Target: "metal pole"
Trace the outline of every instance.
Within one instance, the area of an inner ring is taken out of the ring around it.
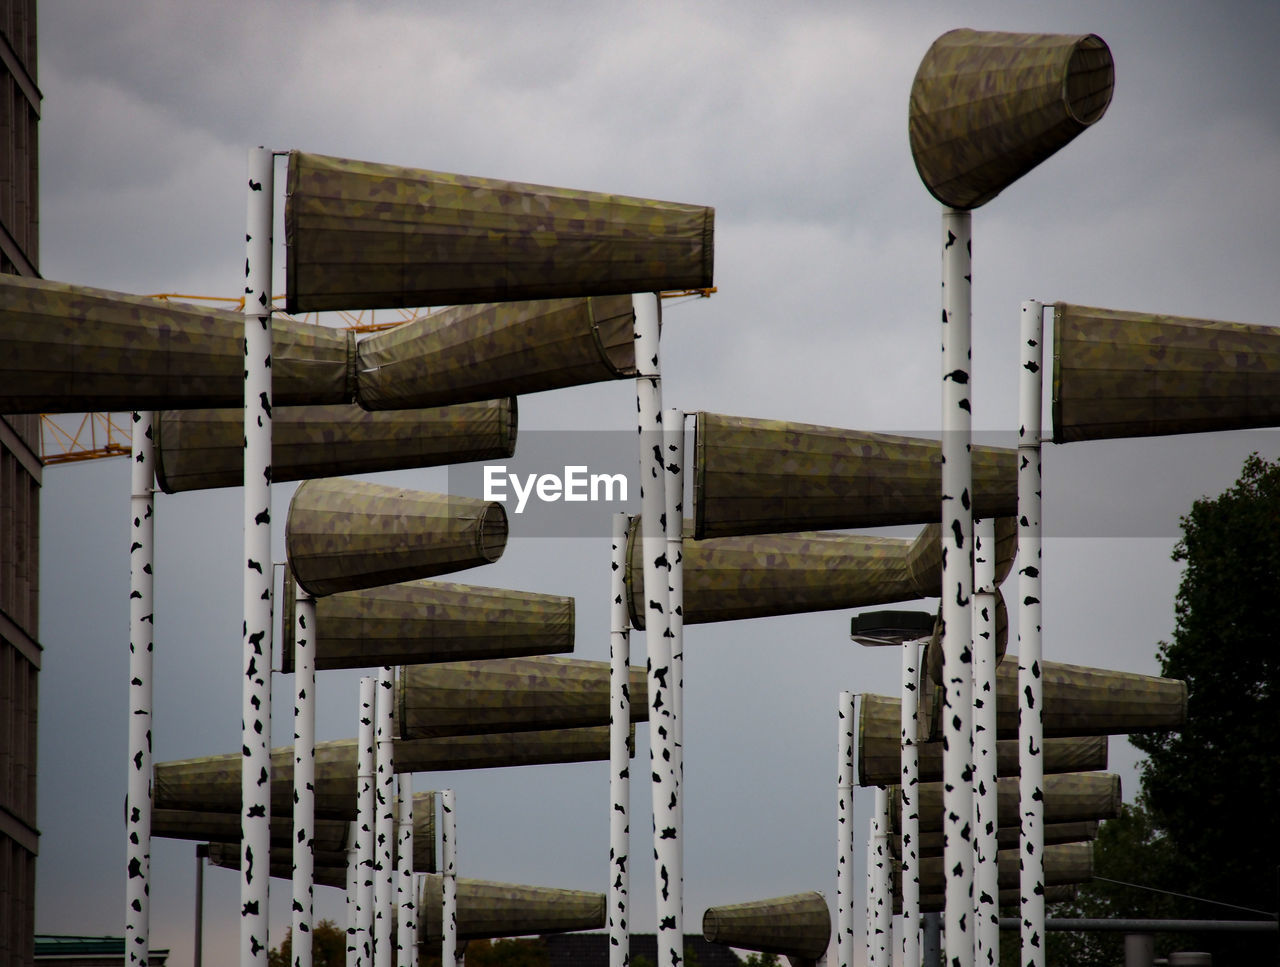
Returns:
[[[917,795],[919,782],[918,748],[916,742],[918,734],[919,682],[919,646],[917,641],[911,640],[902,643],[902,660],[900,730],[901,781],[899,785],[901,841],[902,950],[904,966],[917,967],[920,961],[919,922],[920,917],[919,844],[919,808]]]
[[[266,967],[269,946],[270,740],[272,628],[271,499],[271,287],[272,268],[273,152],[259,146],[249,151],[245,289],[244,506],[243,658],[242,707],[241,909],[240,958],[241,967]]]
[[[855,709],[853,692],[840,691],[838,708],[838,767],[836,892],[837,898],[837,919],[836,950],[838,967],[851,967],[853,960],[855,911],[854,898],[854,851],[853,818]]]
[[[995,554],[994,519],[987,518],[975,523],[973,622],[974,667],[973,694],[974,721],[973,725],[975,865],[974,881],[976,960],[983,967],[996,967],[999,962],[999,926],[997,852],[998,848],[995,675],[997,656]]]
[[[870,871],[874,882],[874,907],[869,910],[868,920],[871,949],[871,956],[868,963],[874,967],[892,967],[892,933],[891,857],[889,847],[889,835],[890,813],[888,787],[876,786],[874,796],[874,814],[872,822],[872,833],[869,853],[873,864]]]
[[[295,585],[295,693],[294,726],[293,889],[291,947],[293,967],[311,967],[313,959],[314,834],[315,726],[315,599],[299,585]]]
[[[359,937],[359,918],[357,901],[360,879],[359,843],[360,839],[358,822],[351,822],[348,828],[347,851],[347,870],[345,900],[346,924],[346,952],[345,963],[351,967],[357,967],[361,963],[359,955],[360,942]]]
[[[1124,967],[1153,967],[1154,961],[1154,935],[1147,933],[1130,933],[1125,935],[1124,942]]]
[[[374,913],[374,967],[394,967],[393,929],[395,867],[393,852],[395,833],[395,777],[392,752],[394,720],[393,706],[394,692],[392,667],[383,665],[379,676],[376,703],[376,797]]]
[[[128,729],[129,757],[126,810],[126,852],[127,862],[125,932],[125,945],[131,967],[146,967],[149,959],[149,876],[150,872],[152,743],[151,739],[153,676],[154,476],[153,412],[133,412],[131,477],[129,699],[130,713]]]
[[[406,773],[398,777],[399,786],[398,819],[399,826],[398,847],[398,875],[397,888],[398,910],[397,967],[412,967],[412,951],[416,945],[416,902],[414,894],[413,858],[414,844],[413,826],[414,810],[412,787],[412,774]]]
[[[923,922],[922,963],[924,967],[941,967],[942,961],[942,946],[941,941],[942,915],[938,913],[925,913],[922,918]],[[914,965],[906,965],[906,967],[914,967]]]
[[[673,765],[678,798],[677,807],[677,852],[680,875],[680,901],[677,908],[677,933],[680,938],[684,938],[683,903],[684,780],[683,761],[683,625],[682,616],[683,594],[683,544],[684,434],[685,412],[669,407],[663,415],[663,435],[666,472],[664,476],[666,551],[668,566],[668,618],[671,655],[671,684],[674,738],[672,743]]]
[[[1019,545],[1018,608],[1019,759],[1021,964],[1025,967],[1044,967],[1045,904],[1044,899],[1043,747],[1041,653],[1041,458],[1043,306],[1033,300],[1021,303],[1021,361],[1019,391],[1018,529]]]
[[[208,844],[197,844],[196,849],[196,862],[195,919],[193,945],[193,967],[202,967],[203,943],[203,897],[204,861],[208,854]]]
[[[682,903],[681,886],[678,777],[675,770],[675,712],[672,696],[668,589],[669,582],[665,527],[665,463],[663,449],[659,335],[660,306],[657,293],[633,294],[635,347],[642,518],[641,541],[644,573],[646,646],[650,708],[649,720],[657,926],[657,967],[675,967],[683,958],[683,939],[680,929]]]
[[[629,747],[631,697],[629,693],[630,648],[625,577],[628,518],[625,513],[614,514],[611,550],[610,717],[610,839],[608,920],[610,967],[628,967],[630,959],[629,904]]]
[[[360,708],[358,738],[357,792],[358,838],[358,873],[356,897],[357,938],[357,963],[369,967],[373,962],[373,903],[374,899],[376,802],[375,779],[376,770],[375,723],[377,692],[377,678],[365,676],[360,678]]]
[[[973,938],[970,929],[973,879],[971,827],[972,809],[971,719],[972,699],[971,638],[972,549],[970,360],[971,354],[971,222],[969,212],[947,209],[943,211],[942,408],[942,559],[944,787],[944,865],[948,873],[945,892],[945,942],[948,967],[973,967]]]
[[[442,850],[443,866],[442,889],[442,950],[441,959],[442,967],[455,967],[458,961],[457,888],[456,804],[454,790],[447,789],[440,792],[442,828]]]

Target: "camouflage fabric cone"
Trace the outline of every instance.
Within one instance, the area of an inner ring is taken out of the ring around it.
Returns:
[[[696,415],[694,478],[694,535],[697,539],[766,533],[932,523],[940,520],[941,452],[939,441],[780,421],[744,418],[701,412]],[[1013,449],[976,446],[972,447],[974,515],[984,517],[1014,516],[1017,511],[1017,452]]]
[[[453,307],[365,339],[357,344],[358,402],[371,411],[452,404],[511,394],[526,394],[635,375],[632,297],[614,297],[547,300]]]
[[[290,505],[285,533],[286,551],[290,568],[300,586],[315,596],[373,587],[464,570],[498,560],[505,548],[508,527],[505,511],[500,503],[403,489],[344,479],[308,480],[297,489]]]
[[[1056,903],[1074,899],[1078,894],[1078,887],[1074,883],[1044,887],[1045,903]],[[998,903],[1001,911],[1006,915],[1017,916],[1020,902],[1020,890],[1014,888],[998,891]],[[945,907],[945,896],[941,894],[927,894],[920,897],[920,913],[942,912]],[[895,892],[893,910],[895,915],[901,915],[901,896]]]
[[[918,66],[910,96],[908,130],[912,156],[925,187],[942,204],[955,209],[978,208],[1061,148],[1103,116],[1110,102],[1115,73],[1109,47],[1096,35],[1024,34],[956,29],[937,38]]]
[[[995,592],[996,659],[997,663],[1002,663],[1007,651],[1009,632],[1009,615],[1002,591],[998,586]],[[941,614],[940,613],[933,634],[924,652],[925,671],[931,681],[936,684],[942,683],[942,675]],[[1001,573],[998,566],[997,581],[1003,580],[1005,574]],[[998,540],[997,545],[998,556],[1001,549]],[[1013,523],[1012,518],[1001,519]],[[998,565],[1005,563],[999,560]]]
[[[704,913],[702,924],[704,938],[708,941],[739,948],[811,960],[825,955],[831,936],[830,914],[825,898],[816,891],[763,900],[708,908]]]
[[[817,532],[692,540],[688,527],[683,547],[684,587],[683,620],[689,624],[877,605],[940,595],[940,536],[936,525],[929,525],[914,540]],[[631,621],[636,628],[644,628],[643,570],[638,516],[630,528],[626,577]]]
[[[1120,776],[1114,774],[1098,772],[1046,774],[1044,786],[1044,822],[1046,827],[1052,824],[1082,822],[1115,818],[1119,813],[1121,802]],[[941,831],[943,815],[942,782],[922,782],[919,786],[920,834]],[[997,825],[1016,827],[1020,821],[1018,805],[1018,779],[1012,777],[997,779]],[[900,832],[899,819],[900,809],[899,796],[890,795],[890,825],[893,832]]]
[[[1109,310],[1058,303],[1054,305],[1053,442],[1177,434],[1280,425],[1280,331],[1277,327]]]
[[[287,311],[429,306],[644,292],[712,286],[714,210],[707,207],[511,182],[334,158],[295,151],[289,155],[285,217]]]
[[[457,881],[457,939],[462,941],[599,929],[605,925],[605,897],[600,893],[484,881],[459,877]],[[429,874],[424,880],[419,907],[419,945],[424,957],[437,953],[441,944],[442,876]]]
[[[0,412],[19,413],[107,411],[244,406],[244,315],[234,312],[194,307],[111,291],[6,275],[0,283]],[[351,333],[279,318],[273,322],[272,345],[273,401],[275,405],[347,403],[354,397],[354,339]]]
[[[151,834],[157,837],[218,843],[238,843],[242,840],[239,813],[200,811],[181,809],[152,809]],[[349,823],[345,821],[320,819],[313,824],[313,836],[316,850],[334,852],[345,850],[348,838]],[[271,842],[273,847],[291,848],[293,840],[293,826],[290,814],[273,817],[271,828]]]
[[[413,793],[414,837],[413,842],[413,859],[415,872],[439,872],[437,862],[435,823],[436,815],[436,791]]]
[[[864,694],[860,696],[857,743],[858,784],[865,787],[898,783],[901,776],[900,753],[900,698]],[[1105,735],[1047,738],[1043,743],[1044,772],[1050,773],[1095,771],[1106,768],[1108,759],[1108,741]],[[920,782],[942,781],[943,758],[941,741],[927,740],[928,728],[922,719],[917,742]],[[997,775],[1010,777],[1019,775],[1018,740],[1015,735],[997,741]]]
[[[1044,845],[1090,842],[1096,839],[1100,824],[1096,821],[1081,821],[1054,824],[1044,828]],[[917,846],[917,856],[942,856],[944,852],[943,832],[939,830],[920,835]],[[1019,846],[1020,828],[1015,824],[997,829],[998,850],[1017,850]],[[901,856],[901,834],[890,838],[890,844],[895,856]]]
[[[274,408],[272,416],[272,481],[277,482],[426,467],[512,456],[515,448],[517,414],[515,397],[452,406],[370,413],[354,404]],[[162,411],[156,418],[156,473],[158,484],[167,493],[243,485],[243,408]]]
[[[347,878],[347,858],[344,852],[341,856],[341,864],[337,864],[338,854],[315,856],[313,869],[313,885],[345,889]],[[240,853],[238,845],[214,842],[209,844],[209,860],[212,866],[234,870],[240,870]],[[268,873],[273,878],[291,880],[293,875],[292,857],[290,852],[272,846]]]
[[[316,598],[316,664],[317,670],[520,657],[574,650],[575,602],[571,597],[423,580],[333,594]],[[295,591],[292,580],[285,581],[283,613],[283,671],[293,671]]]
[[[397,686],[399,736],[403,739],[544,729],[608,726],[610,718],[610,662],[547,657],[535,657],[403,666]],[[631,722],[648,721],[647,677],[644,666],[630,666]]]
[[[1044,852],[1045,886],[1054,886],[1084,883],[1093,877],[1093,848],[1091,843],[1065,843],[1046,847]],[[944,893],[945,881],[943,856],[920,858],[920,895]],[[1019,849],[1003,850],[997,852],[998,882],[1000,890],[1018,889],[1019,884]],[[901,871],[898,862],[894,860],[892,876],[894,894],[900,894]]]

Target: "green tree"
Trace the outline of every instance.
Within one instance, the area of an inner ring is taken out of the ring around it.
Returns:
[[[314,967],[344,967],[346,950],[346,932],[331,920],[323,919],[313,926],[312,939],[313,963]],[[278,948],[272,948],[268,953],[269,967],[291,967],[292,957],[292,931],[290,927]]]

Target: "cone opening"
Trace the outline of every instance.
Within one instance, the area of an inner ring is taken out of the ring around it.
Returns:
[[[1064,81],[1064,95],[1067,109],[1071,117],[1083,125],[1091,125],[1102,117],[1110,102],[1114,84],[1114,66],[1110,50],[1104,41],[1096,35],[1091,34],[1084,37],[1075,45],[1069,60]]]
[[[489,564],[496,561],[503,555],[508,535],[508,520],[503,506],[495,502],[487,502],[480,515],[476,545],[479,552]]]

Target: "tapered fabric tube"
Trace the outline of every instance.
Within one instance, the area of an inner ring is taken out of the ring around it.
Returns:
[[[289,565],[299,586],[318,596],[445,574],[497,561],[506,547],[507,518],[501,503],[416,491],[345,479],[308,480],[297,489],[289,508],[285,537]]]
[[[1054,303],[1052,420],[1054,443],[1280,426],[1280,329],[1271,326],[1123,311]]]
[[[1097,772],[1046,774],[1044,786],[1045,824],[1084,822],[1114,818],[1118,815],[1121,803],[1120,777],[1114,774]],[[920,832],[922,836],[942,830],[942,783],[920,783]],[[1002,778],[997,781],[997,815],[1000,826],[1016,826],[1019,816],[1017,778]],[[899,817],[895,808],[891,820],[895,831],[899,829]]]
[[[831,937],[831,921],[828,906],[821,893],[809,892],[756,901],[710,907],[703,913],[702,928],[704,940],[743,949],[813,960],[825,955]]]
[[[465,404],[371,413],[354,404],[277,407],[273,413],[272,465],[274,482],[418,468],[512,456],[515,448],[518,415],[514,396]],[[227,409],[167,410],[157,415],[157,480],[166,493],[236,486],[243,484],[242,411]]]
[[[298,598],[293,625],[298,662],[295,677],[294,734],[294,787],[293,826],[297,831],[293,844],[292,959],[292,967],[311,967],[313,959],[313,932],[312,928],[315,833],[315,663],[314,655],[315,599],[303,592]]]
[[[941,446],[937,440],[865,432],[782,421],[745,418],[702,412],[696,414],[694,481],[695,539],[768,533],[932,523],[939,521],[938,495],[941,483]],[[1013,516],[1016,511],[1016,451],[1007,448],[973,447],[974,512],[985,517]]]
[[[288,311],[430,306],[711,287],[713,271],[714,210],[707,207],[452,174],[294,152],[289,155],[288,194],[285,213]]]
[[[815,532],[692,541],[687,528],[683,549],[683,624],[689,624],[868,606],[940,595],[940,551],[937,525],[930,525],[915,540]],[[644,582],[641,553],[637,538],[638,522],[633,522],[627,569],[628,599],[633,626],[645,628]]]
[[[190,841],[235,844],[240,842],[241,834],[237,812],[229,811],[216,812],[205,810],[158,808],[153,811],[153,835],[157,837]],[[334,853],[344,851],[348,845],[348,820],[320,819],[313,824],[311,839],[315,853]],[[272,825],[271,843],[272,849],[291,848],[296,840],[293,824],[287,820],[288,813],[282,813]]]
[[[936,39],[919,66],[911,89],[908,130],[913,159],[927,190],[944,205],[957,209],[973,209],[983,204],[1075,138],[1104,114],[1110,101],[1114,80],[1113,62],[1107,45],[1095,35],[1024,34],[956,29]]]
[[[240,313],[167,303],[145,297],[6,274],[0,287],[0,413],[52,413],[210,407],[239,408],[244,396],[244,316]],[[280,318],[272,324],[271,340],[273,401],[280,405],[348,403],[354,396],[354,339],[350,333]]]
[[[600,893],[484,881],[459,877],[458,882],[458,941],[600,929],[605,924],[605,897]],[[442,876],[429,874],[424,879],[420,905],[419,943],[424,955],[436,953],[441,942]]]
[[[1096,839],[1100,825],[1098,821],[1077,821],[1048,825],[1044,831],[1046,845],[1092,841]],[[934,831],[917,836],[915,842],[920,856],[941,856],[943,848],[941,831]],[[1016,825],[999,829],[996,838],[997,850],[1015,850],[1019,848],[1019,829]],[[902,834],[893,837],[893,848],[896,856],[901,856]]]
[[[436,791],[413,793],[413,871],[418,872],[439,872],[436,851]]]
[[[995,605],[983,605],[989,611],[988,616],[993,626],[995,668],[1002,663],[1007,652],[1009,633],[1009,616],[1003,593],[1000,589],[996,588],[990,593]],[[941,644],[941,629],[940,622],[926,646],[924,654],[924,665],[928,680],[924,684],[925,695],[933,696],[937,690],[933,686],[941,686],[943,682],[943,654]],[[977,605],[975,600],[974,635],[977,635]],[[1004,519],[1013,525],[1013,518]],[[975,710],[979,707],[975,696]],[[975,668],[974,675],[976,680],[977,672]],[[977,598],[976,593],[970,601]]]
[[[627,738],[633,714],[643,705],[647,717],[647,676],[645,697],[638,701],[631,689],[632,669],[630,663],[630,630],[626,602],[625,572],[628,517],[623,512],[613,515],[611,539],[609,716],[610,742],[610,845],[608,876],[608,899],[609,967],[628,967],[630,960],[630,827],[630,777]]]
[[[398,683],[399,737],[404,739],[609,725],[609,663],[562,658],[538,657],[410,666],[403,667]],[[646,668],[632,665],[628,676],[632,722],[648,720]]]
[[[837,850],[836,875],[837,934],[836,939],[837,967],[851,967],[855,942],[854,811],[853,793],[855,718],[855,695],[849,691],[840,691],[837,710],[838,733],[837,784]]]
[[[347,872],[346,867],[341,861],[346,854],[317,853],[313,876],[315,885],[346,888]],[[230,869],[241,869],[240,858],[237,845],[225,843],[210,843],[208,859],[213,866]],[[269,873],[272,878],[286,880],[291,879],[290,849],[277,847],[272,849]]]
[[[1046,886],[1086,883],[1093,876],[1093,846],[1088,843],[1067,843],[1046,847],[1044,859]],[[945,865],[942,857],[929,857],[921,861],[921,873],[922,895],[943,893]],[[1019,850],[1001,850],[997,855],[998,881],[1002,890],[1016,889],[1018,885]],[[895,869],[895,883],[898,874]]]
[[[331,594],[317,599],[317,666],[319,670],[509,658],[574,650],[575,603],[572,597],[424,580]],[[282,607],[285,619],[282,665],[285,672],[293,670],[293,641],[290,629],[296,601],[289,582]]]
[[[504,395],[533,393],[636,375],[632,303],[629,295],[590,299],[584,298],[508,302],[476,306],[455,306],[362,340],[357,346],[358,402],[368,410],[388,410],[465,403]]]

